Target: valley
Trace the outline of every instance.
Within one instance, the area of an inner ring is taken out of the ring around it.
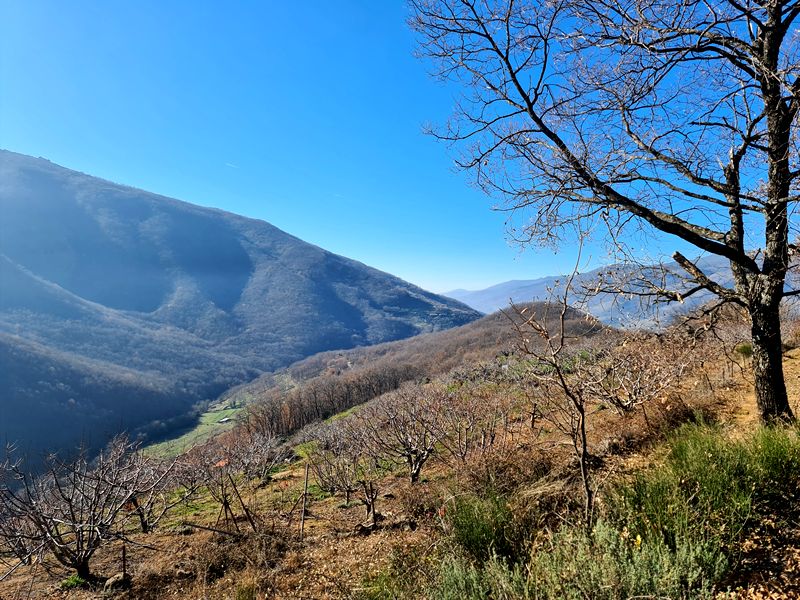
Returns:
[[[37,457],[54,450],[70,450],[83,443],[98,449],[114,432],[128,430],[157,440],[196,421],[198,412],[231,387],[323,351],[381,343],[464,324],[480,317],[479,313],[453,300],[432,294],[392,276],[304,242],[264,222],[193,205],[91,177],[35,158],[0,150],[0,336],[0,435]]]

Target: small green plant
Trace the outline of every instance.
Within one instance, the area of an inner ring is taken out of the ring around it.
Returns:
[[[61,582],[60,587],[65,590],[81,588],[88,586],[89,582],[78,574],[72,574]]]
[[[322,489],[318,484],[314,483],[309,483],[308,490],[308,498],[318,501],[328,498],[334,495],[328,491]]]
[[[240,584],[236,586],[235,595],[235,600],[257,600],[257,592],[255,584]]]
[[[735,348],[734,347],[735,352],[744,358],[748,358],[752,357],[753,351],[752,344],[748,342],[738,344]]]

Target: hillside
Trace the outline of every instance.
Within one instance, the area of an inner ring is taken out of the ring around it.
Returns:
[[[254,425],[182,457],[173,486],[154,506],[171,501],[178,489],[190,495],[148,531],[141,531],[135,510],[121,516],[116,528],[124,541],[109,538],[91,558],[90,577],[77,577],[73,567],[55,562],[26,564],[0,549],[0,558],[13,572],[0,582],[2,596],[86,600],[99,595],[122,598],[311,598],[431,600],[505,598],[510,600],[580,598],[703,598],[717,600],[796,597],[800,532],[797,527],[800,438],[795,427],[760,427],[745,355],[732,362],[716,334],[735,339],[740,322],[722,322],[712,335],[697,337],[678,327],[656,334],[598,329],[557,358],[571,389],[589,391],[585,442],[590,450],[586,474],[596,495],[590,525],[584,524],[585,491],[570,434],[576,419],[554,373],[529,355],[502,355],[481,363],[467,359],[443,375],[408,384],[312,426],[284,443]],[[594,372],[634,378],[642,391],[656,391],[625,412],[613,409],[608,395],[597,396],[585,376]],[[491,334],[502,323],[496,315],[456,330],[426,338],[484,338],[474,346],[489,352]],[[785,365],[792,398],[797,395],[800,349],[788,350]],[[588,320],[573,312],[569,331],[577,336]]]
[[[59,365],[52,368],[67,379],[47,378],[48,386],[64,386],[77,405],[91,406],[102,394],[104,410],[71,411],[58,441],[76,443],[85,431],[106,431],[107,427],[133,429],[152,422],[184,417],[195,402],[212,399],[229,387],[321,351],[386,342],[467,323],[480,315],[457,301],[434,295],[388,274],[299,240],[267,223],[133,189],[66,169],[41,159],[0,150],[0,331],[8,362],[13,363],[14,376],[6,375],[0,397],[0,435],[39,450],[54,443],[44,431],[37,436],[30,424],[47,418],[38,400],[40,355],[47,355]],[[125,373],[126,391],[116,386],[120,373]],[[31,408],[24,416],[19,407]]]
[[[494,359],[497,354],[513,352],[519,345],[520,340],[514,324],[520,322],[520,317],[510,310],[495,312],[470,323],[444,331],[425,334],[402,340],[347,350],[323,352],[304,359],[274,373],[269,373],[229,391],[224,396],[233,402],[252,402],[275,390],[283,390],[320,376],[337,376],[367,369],[374,371],[396,367],[407,368],[418,377],[430,377],[446,373],[463,365],[470,365]],[[596,322],[579,311],[569,310],[566,316],[565,329],[570,337],[580,338],[596,334],[599,330]],[[548,310],[546,303],[532,303],[524,305],[528,310],[541,314]]]

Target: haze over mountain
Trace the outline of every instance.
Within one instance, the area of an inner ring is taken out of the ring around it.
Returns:
[[[628,265],[611,265],[576,275],[572,288],[576,293],[570,294],[570,301],[599,320],[609,325],[650,327],[667,323],[675,316],[689,312],[707,302],[713,297],[711,293],[704,291],[691,296],[683,302],[655,303],[652,299],[608,293],[591,294],[584,303],[581,292],[583,288],[593,289],[600,280],[623,280],[635,274],[640,268]],[[516,280],[500,283],[481,290],[472,290],[457,289],[444,294],[486,314],[509,307],[509,303],[523,303],[550,300],[553,294],[558,295],[563,288],[566,277],[562,275],[528,280]],[[711,278],[724,285],[732,285],[732,276],[726,258],[711,255],[699,259],[698,266]],[[669,262],[664,265],[668,273],[665,288],[681,290],[686,289],[686,285],[679,276],[683,272],[676,263]]]
[[[265,222],[194,205],[98,179],[39,159],[0,150],[0,435],[35,450],[72,444],[82,437],[96,443],[118,428],[134,429],[150,423],[150,431],[169,428],[168,420],[184,419],[193,403],[214,398],[231,386],[321,351],[379,343],[464,324],[480,315],[457,301],[432,294],[397,278],[300,240]]]

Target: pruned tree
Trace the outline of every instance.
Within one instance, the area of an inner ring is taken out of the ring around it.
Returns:
[[[672,257],[691,283],[677,290],[653,284],[648,292],[677,302],[705,290],[746,309],[750,319],[756,399],[764,421],[793,419],[783,376],[779,308],[782,298],[800,291],[785,289],[791,254],[798,248],[790,242],[798,197],[798,112],[800,108],[800,40],[796,25],[800,10],[799,0],[660,0],[563,0],[555,3],[529,0],[411,0],[411,25],[419,35],[421,53],[435,60],[437,76],[461,83],[466,91],[449,126],[435,134],[464,150],[458,165],[473,172],[478,184],[525,218],[520,240],[557,243],[575,221],[607,225],[610,241],[624,256],[633,257],[626,235],[633,226],[668,236],[683,248],[723,257],[730,263],[734,285],[728,285],[703,270],[698,262],[677,251]]]
[[[386,394],[367,405],[354,416],[354,427],[360,428],[363,444],[377,455],[389,460],[403,462],[407,467],[411,484],[418,482],[423,467],[434,453],[437,440],[437,434],[440,429],[438,423],[441,407],[439,402],[440,390],[430,385],[416,385],[406,384],[394,392]]]
[[[84,579],[91,579],[90,561],[99,548],[113,540],[130,540],[131,528],[129,522],[132,518],[141,530],[148,532],[179,499],[170,494],[166,484],[174,463],[165,464],[145,456],[139,451],[137,443],[131,442],[124,436],[118,436],[92,461],[83,449],[73,460],[64,461],[54,456],[48,457],[46,473],[36,478],[24,471],[20,461],[9,455],[0,466],[0,518],[4,523],[0,530],[0,542],[23,561],[38,557],[46,550],[61,564],[76,571]]]
[[[359,449],[351,447],[346,437],[342,436],[335,424],[324,428],[316,433],[316,444],[309,457],[309,462],[317,483],[321,489],[332,494],[343,493],[345,500],[345,504],[349,504],[352,494],[359,489],[359,461],[357,457]]]
[[[269,478],[271,471],[284,462],[290,455],[290,449],[280,437],[271,433],[254,430],[249,431],[245,429],[232,432],[228,439],[217,442],[223,454],[229,459],[232,471],[243,474],[248,480],[259,479],[263,482]]]
[[[243,463],[235,460],[242,457],[231,453],[230,448],[211,439],[212,441],[192,450],[181,466],[181,480],[184,486],[202,485],[211,497],[219,506],[215,527],[219,527],[221,523],[227,528],[232,526],[236,531],[240,531],[236,514],[241,512],[253,531],[258,531],[258,525],[253,511],[244,500],[236,480],[243,474]]]
[[[472,387],[465,384],[456,392],[444,393],[439,408],[439,417],[436,424],[436,438],[443,450],[443,454],[459,462],[464,463],[478,451],[486,448],[492,433],[488,429],[494,424],[487,417],[487,407],[485,399],[474,393]]]
[[[678,329],[659,334],[635,332],[620,339],[616,335],[606,347],[593,349],[595,354],[584,375],[584,383],[593,400],[624,414],[644,406],[661,397],[680,382],[686,372],[698,362],[698,340]]]
[[[380,487],[378,482],[385,475],[383,465],[386,459],[380,449],[371,443],[370,437],[366,435],[362,427],[363,421],[353,415],[338,422],[337,426],[342,436],[343,441],[342,452],[339,456],[348,463],[346,467],[355,473],[355,480],[361,492],[359,499],[364,506],[366,513],[365,527],[372,529],[377,525],[379,514],[377,510],[377,501]]]

